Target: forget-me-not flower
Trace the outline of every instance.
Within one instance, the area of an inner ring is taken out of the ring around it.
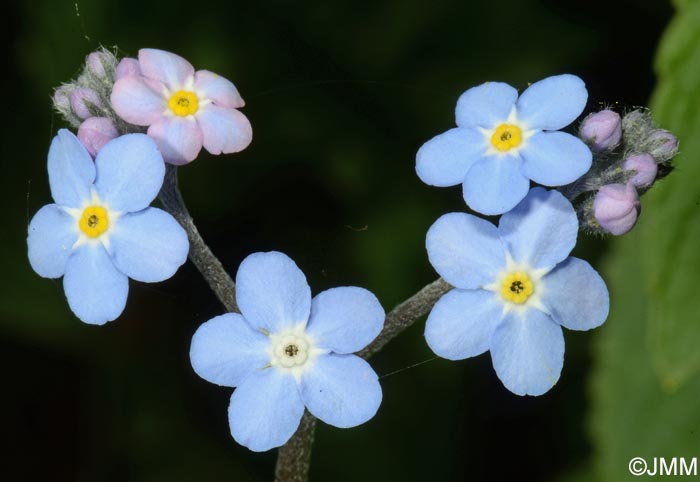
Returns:
[[[176,54],[156,49],[140,49],[138,56],[138,70],[132,63],[122,64],[129,68],[118,69],[118,79],[114,85],[111,96],[112,107],[119,116],[131,124],[148,127],[148,135],[154,138],[166,161],[178,165],[185,164],[195,159],[203,146],[210,154],[233,153],[246,149],[252,139],[252,130],[249,120],[237,109],[244,106],[244,102],[234,84],[217,74],[204,70],[195,71],[189,62]]]
[[[425,334],[428,345],[438,356],[453,360],[465,359],[489,351],[498,377],[509,390],[519,395],[540,395],[548,391],[558,380],[563,366],[564,346],[562,326],[574,330],[589,330],[602,324],[608,316],[609,296],[604,281],[587,262],[568,255],[575,245],[578,229],[577,215],[568,200],[560,192],[534,188],[518,206],[501,217],[498,227],[487,221],[465,213],[450,213],[439,218],[428,231],[426,244],[430,262],[439,274],[455,288],[444,295],[433,308],[427,320]]]
[[[196,373],[206,380],[222,386],[237,387],[233,393],[228,412],[231,433],[236,441],[254,451],[263,451],[283,445],[295,433],[306,407],[312,415],[331,425],[343,428],[358,426],[374,416],[381,402],[382,394],[377,375],[366,361],[353,354],[368,345],[381,331],[385,316],[383,308],[371,292],[357,287],[338,287],[320,293],[313,298],[304,275],[290,258],[279,252],[250,254],[240,265],[236,279],[236,297],[241,314],[229,313],[214,318],[201,325],[193,337],[190,354],[192,365]]]
[[[28,229],[28,255],[31,266],[43,278],[63,278],[64,291],[71,309],[84,323],[101,325],[118,317],[125,307],[128,291],[128,277],[143,282],[157,282],[170,278],[187,259],[189,245],[186,233],[171,215],[149,205],[157,195],[163,183],[165,164],[153,140],[143,134],[129,134],[110,141],[100,150],[94,162],[86,149],[71,131],[62,128],[53,140],[49,151],[48,168],[51,193],[55,203],[42,207],[33,218]]]
[[[571,123],[581,114],[587,100],[587,91],[582,80],[574,75],[565,74],[546,78],[531,85],[519,97],[516,89],[505,83],[488,82],[468,90],[461,95],[456,106],[456,127],[426,142],[417,152],[416,169],[421,180],[428,184],[442,187],[463,184],[463,196],[470,208],[483,214],[494,215],[507,212],[525,197],[530,187],[530,180],[546,186],[558,186],[572,183],[591,168],[592,152],[578,137],[558,131]]]

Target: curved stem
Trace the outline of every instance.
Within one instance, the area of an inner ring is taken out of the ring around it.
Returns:
[[[229,312],[238,312],[235,294],[235,285],[230,275],[226,272],[221,263],[204,241],[187,209],[178,187],[177,172],[177,167],[166,163],[166,175],[159,196],[164,207],[180,224],[186,231],[190,245],[189,258],[197,268],[219,300]]]
[[[390,341],[420,318],[429,312],[440,297],[452,288],[447,282],[440,278],[425,287],[390,311],[386,317],[384,327],[375,340],[363,350],[356,354],[361,357],[367,359],[379,351]],[[283,446],[279,450],[277,462],[275,482],[307,482],[314,434],[315,418],[306,411],[299,427],[293,437]]]
[[[297,431],[287,443],[279,449],[275,473],[275,482],[306,482],[308,477],[315,425],[316,419],[307,411],[305,411]]]

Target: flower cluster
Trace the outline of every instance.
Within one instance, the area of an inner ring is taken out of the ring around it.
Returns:
[[[606,322],[610,298],[604,281],[586,261],[571,256],[580,229],[589,233],[620,235],[632,229],[638,217],[640,196],[669,171],[679,145],[672,133],[655,127],[647,111],[635,110],[622,117],[608,108],[585,117],[576,136],[562,131],[580,116],[589,97],[582,79],[565,73],[533,83],[521,94],[507,84],[491,81],[463,92],[456,105],[456,127],[427,141],[416,154],[416,172],[425,183],[437,186],[462,185],[463,199],[472,210],[485,215],[502,215],[497,225],[469,213],[451,213],[441,216],[427,232],[426,247],[431,265],[452,288],[432,307],[425,326],[426,343],[438,356],[457,361],[489,352],[496,372],[505,387],[517,395],[543,395],[560,379],[564,357],[564,328],[587,331]],[[85,323],[101,325],[118,317],[125,308],[130,279],[153,283],[169,279],[188,258],[188,234],[169,213],[150,206],[161,190],[167,169],[193,161],[203,148],[212,154],[235,153],[247,147],[253,138],[250,122],[239,110],[245,104],[233,83],[211,72],[198,70],[178,55],[155,49],[141,49],[137,58],[119,59],[103,48],[90,54],[79,78],[55,90],[54,105],[78,134],[62,128],[53,140],[48,155],[49,182],[54,203],[39,209],[28,227],[28,258],[35,272],[46,278],[61,278],[70,309]],[[235,281],[239,313],[225,313],[202,324],[191,339],[190,360],[195,373],[207,381],[234,389],[227,414],[232,438],[253,451],[264,451],[285,444],[297,430],[305,410],[328,424],[342,428],[358,426],[375,416],[383,398],[377,374],[357,353],[371,343],[384,328],[385,312],[374,294],[360,287],[338,287],[313,296],[303,273],[289,257],[279,252],[253,253],[240,264]]]
[[[604,234],[621,235],[630,231],[636,224],[640,211],[640,196],[650,189],[656,180],[668,174],[672,168],[671,160],[678,152],[678,141],[672,133],[655,127],[648,112],[641,110],[631,111],[623,117],[611,110],[606,109],[592,114],[583,119],[580,129],[580,136],[591,148],[594,154],[592,169],[566,191],[572,199],[582,194],[586,195],[579,208],[579,215],[583,228],[591,234]]]
[[[245,105],[237,89],[229,80],[207,70],[196,71],[188,61],[173,53],[155,49],[140,49],[138,59],[129,57],[118,60],[108,49],[101,49],[87,56],[85,67],[77,79],[58,88],[54,94],[54,106],[72,126],[78,129],[78,137],[93,156],[110,140],[124,133],[144,132],[154,139],[165,161],[178,166],[193,161],[203,147],[211,154],[234,153],[245,149],[252,141],[252,129],[249,121],[238,109]]]
[[[426,246],[431,264],[454,289],[443,296],[433,308],[426,323],[425,337],[435,354],[455,361],[490,351],[495,371],[506,387],[518,395],[542,395],[558,381],[563,366],[564,342],[561,326],[575,330],[587,330],[601,325],[607,317],[610,301],[605,283],[587,262],[569,256],[580,228],[588,232],[622,234],[634,227],[639,209],[638,193],[646,192],[660,175],[670,171],[670,162],[677,151],[677,141],[671,133],[655,128],[647,112],[636,110],[622,117],[608,109],[586,116],[576,137],[558,130],[572,123],[582,112],[588,97],[583,81],[573,75],[559,75],[534,83],[520,95],[509,85],[492,81],[465,91],[458,100],[456,111],[457,127],[426,142],[416,154],[416,171],[425,183],[442,187],[462,183],[464,199],[470,208],[485,215],[503,214],[497,227],[481,218],[465,213],[448,213],[436,221],[427,234]],[[558,186],[561,192],[530,187],[530,180],[544,186]],[[584,198],[577,211],[571,201]]]

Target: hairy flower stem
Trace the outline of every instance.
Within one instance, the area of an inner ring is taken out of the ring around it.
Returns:
[[[166,175],[159,196],[164,208],[177,220],[187,233],[190,245],[189,258],[200,272],[212,290],[228,312],[239,312],[236,301],[234,281],[224,268],[222,264],[203,240],[191,216],[188,211],[178,187],[177,167],[166,163]]]
[[[386,317],[384,327],[381,332],[373,342],[357,354],[366,359],[378,352],[389,342],[421,317],[428,313],[440,297],[452,288],[447,282],[440,278],[427,285],[415,294],[395,307]],[[307,482],[314,434],[315,419],[306,411],[299,427],[293,437],[283,446],[279,450],[276,469],[275,482]]]

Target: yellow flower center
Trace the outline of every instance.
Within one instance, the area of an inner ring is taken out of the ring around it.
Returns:
[[[517,304],[525,303],[529,297],[534,293],[534,286],[530,277],[524,272],[519,271],[508,274],[503,280],[501,289],[501,293],[504,299]]]
[[[198,108],[198,98],[196,94],[190,91],[180,90],[171,96],[168,102],[168,106],[175,115],[179,116],[183,116],[191,115],[197,112]]]
[[[98,206],[90,206],[85,208],[79,221],[80,230],[87,236],[91,238],[95,238],[103,234],[109,228],[109,221],[107,211],[104,207]]]
[[[503,152],[505,152],[520,145],[522,141],[522,134],[521,130],[518,126],[510,124],[500,124],[495,130],[491,137],[491,143],[496,150]]]

